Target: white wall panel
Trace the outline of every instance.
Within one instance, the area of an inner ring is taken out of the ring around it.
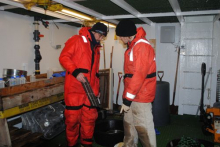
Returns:
[[[159,24],[156,24],[156,31],[155,31],[157,43],[156,44],[156,55],[157,71],[164,71],[164,76],[162,80],[170,83],[170,103],[171,104],[173,99],[174,83],[176,70],[177,60],[177,46],[180,45],[180,24],[178,23],[163,23]],[[161,26],[175,26],[175,42],[174,44],[170,43],[160,43],[160,32]],[[178,92],[179,80],[177,80],[177,83],[176,92],[174,105],[178,105],[179,97]],[[179,72],[177,76],[178,78],[179,76]],[[159,78],[156,79],[159,80]]]

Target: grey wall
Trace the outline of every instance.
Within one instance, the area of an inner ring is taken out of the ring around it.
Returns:
[[[34,60],[35,56],[34,51],[34,47],[35,43],[33,39],[34,26],[33,23],[33,17],[23,16],[1,11],[0,14],[0,45],[1,43],[0,49],[1,53],[0,62],[0,78],[2,75],[3,68],[22,69],[27,70],[29,75],[35,71],[35,65]],[[45,29],[41,23],[40,24],[39,29],[40,33],[45,36],[41,38],[39,42],[41,55],[42,55],[42,59],[40,63],[41,73],[46,73],[49,68],[51,68],[56,71],[63,70],[59,63],[58,58],[61,51],[64,46],[65,41],[70,37],[75,34],[76,34],[78,29],[67,25],[61,24],[56,24],[60,27],[57,29],[53,24],[49,24],[49,29]],[[55,49],[54,46],[56,45],[61,45],[62,47],[61,49]]]

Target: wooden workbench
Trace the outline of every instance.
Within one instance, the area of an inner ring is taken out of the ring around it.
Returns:
[[[8,118],[27,112],[59,101],[63,100],[64,84],[64,77],[55,77],[57,78],[49,79],[39,79],[35,82],[28,83],[11,87],[0,89],[0,147],[3,146],[11,147],[12,143],[10,134],[8,126],[7,118]]]

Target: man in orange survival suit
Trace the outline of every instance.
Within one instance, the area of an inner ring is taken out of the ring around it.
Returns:
[[[100,41],[106,37],[107,33],[107,26],[102,23],[98,22],[92,28],[88,27],[84,27],[79,30],[79,35],[75,35],[70,38],[65,44],[65,46],[60,55],[59,60],[62,65],[66,70],[67,73],[65,79],[65,99],[64,97],[66,108],[64,113],[65,117],[66,131],[67,142],[69,147],[74,147],[78,145],[77,141],[80,131],[80,142],[83,147],[92,147],[92,139],[94,131],[95,122],[98,116],[97,110],[91,107],[88,97],[87,97],[82,85],[81,82],[85,82],[84,77],[87,77],[88,81],[89,81],[95,95],[98,96],[99,92],[99,80],[98,73],[99,69],[100,53]]]
[[[137,147],[138,137],[144,147],[156,147],[156,136],[154,126],[152,111],[152,106],[151,102],[155,99],[156,85],[156,70],[155,55],[154,50],[151,46],[149,42],[145,39],[146,33],[142,27],[136,28],[135,24],[131,20],[125,19],[120,21],[116,28],[116,34],[122,41],[122,42],[127,44],[129,48],[125,51],[124,58],[124,74],[125,72],[124,81],[123,104],[120,113],[125,112],[124,117],[124,129],[125,133],[124,142],[124,147]]]

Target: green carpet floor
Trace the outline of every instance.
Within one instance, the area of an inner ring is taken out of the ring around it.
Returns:
[[[160,134],[156,136],[157,140],[157,147],[166,147],[166,146],[169,141],[183,137],[189,137],[199,139],[201,139],[213,142],[214,138],[214,136],[213,135],[209,136],[205,136],[202,132],[201,127],[201,122],[199,121],[199,117],[194,116],[190,115],[171,115],[170,118],[171,121],[169,125],[164,126],[160,127],[156,127],[156,128],[160,133]],[[66,147],[66,145],[65,132],[64,132],[52,139],[44,142],[44,144],[40,147]],[[102,147],[94,142],[93,145],[96,147]],[[216,143],[215,147],[220,147],[220,145]],[[139,147],[142,147],[140,143],[139,142]],[[119,119],[121,118],[116,118]]]
[[[213,142],[214,138],[213,135],[209,136],[205,136],[202,132],[201,127],[201,122],[199,121],[199,117],[194,116],[190,115],[171,115],[171,121],[169,125],[161,127],[157,127],[157,129],[162,133],[159,135],[157,135],[157,146],[160,147],[166,147],[167,143],[172,140],[174,139],[178,139],[182,137],[189,137],[198,139],[202,139]]]

